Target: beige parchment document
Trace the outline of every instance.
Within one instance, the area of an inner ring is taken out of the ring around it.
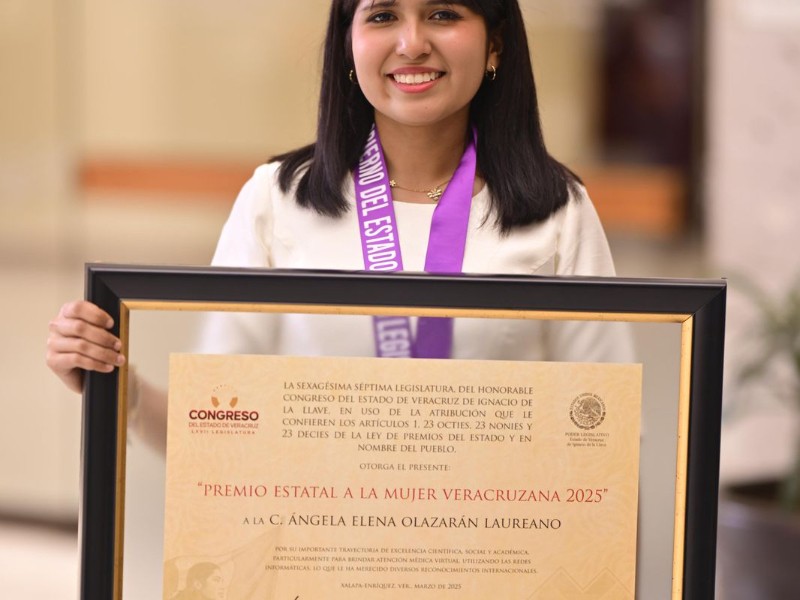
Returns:
[[[172,355],[170,367],[166,492],[164,598],[377,600],[392,599],[617,599],[634,597],[642,365],[547,363],[404,359]]]

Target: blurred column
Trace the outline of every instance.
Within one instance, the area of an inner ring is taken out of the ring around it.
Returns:
[[[775,385],[743,391],[733,376],[744,355],[757,349],[752,335],[753,303],[741,293],[743,279],[756,284],[772,295],[782,294],[800,275],[800,205],[797,186],[800,179],[800,152],[797,147],[800,127],[800,3],[781,0],[711,0],[709,10],[709,60],[707,208],[706,221],[708,255],[720,275],[730,275],[726,402],[746,393],[758,399],[753,404],[763,409],[749,418],[726,421],[723,443],[723,479],[767,478],[786,469],[792,451],[790,437],[796,425],[785,410],[769,400]]]

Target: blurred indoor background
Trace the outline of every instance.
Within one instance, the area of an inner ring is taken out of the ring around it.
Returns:
[[[75,598],[77,574],[76,522],[79,491],[80,400],[64,390],[43,365],[47,325],[63,302],[83,295],[83,264],[92,261],[152,264],[207,264],[232,200],[253,169],[272,155],[313,140],[321,42],[329,3],[325,0],[286,2],[257,0],[0,0],[0,290],[1,322],[0,375],[5,398],[0,421],[0,585],[4,599]],[[731,277],[727,361],[729,374],[746,344],[753,308],[736,290],[739,277],[780,295],[800,274],[800,205],[796,188],[800,170],[800,3],[795,0],[521,0],[528,24],[546,139],[552,153],[582,176],[604,222],[622,277]],[[723,481],[770,477],[788,469],[798,417],[778,401],[723,425]],[[725,401],[740,389],[729,381]]]

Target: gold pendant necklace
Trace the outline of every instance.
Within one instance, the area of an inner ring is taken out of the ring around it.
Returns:
[[[444,192],[443,187],[451,180],[449,179],[434,187],[428,190],[419,190],[408,188],[398,185],[394,178],[389,181],[390,188],[396,188],[407,191],[417,193],[423,193],[434,202],[438,202]]]

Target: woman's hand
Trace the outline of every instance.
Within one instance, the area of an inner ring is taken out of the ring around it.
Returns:
[[[106,312],[90,302],[81,300],[64,304],[55,319],[50,322],[46,358],[47,365],[72,391],[81,392],[82,388],[84,371],[90,370],[108,373],[125,362],[124,356],[120,353],[121,341],[107,330],[113,326],[113,320]]]

